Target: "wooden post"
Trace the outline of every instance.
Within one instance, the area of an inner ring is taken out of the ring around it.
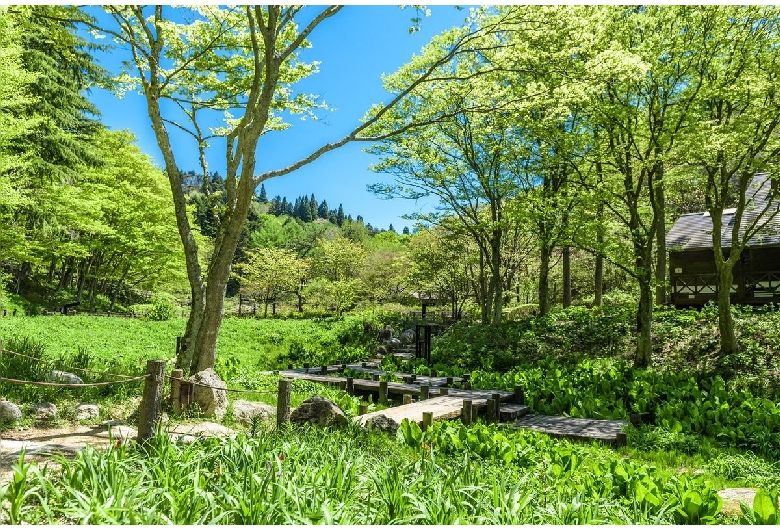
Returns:
[[[181,412],[181,380],[183,377],[183,369],[173,369],[171,376],[171,403],[173,412],[177,414]]]
[[[287,369],[290,370],[294,369],[293,368],[293,364],[292,363],[288,363]]]
[[[473,416],[472,400],[463,400],[462,413],[462,423],[465,425],[471,425]]]
[[[420,400],[426,400],[429,398],[430,392],[430,386],[428,385],[422,385],[420,388]]]
[[[501,394],[495,393],[492,394],[492,399],[494,400],[495,418],[495,419],[497,423],[500,419],[500,412],[501,398]]]
[[[304,365],[305,373],[309,374],[309,370],[310,366],[309,363],[304,363]]]
[[[347,393],[350,395],[354,395],[354,378],[352,377],[347,377]]]
[[[469,381],[470,381],[471,374],[470,373],[468,374],[464,374],[462,375],[462,379],[464,382]]]
[[[412,403],[412,396],[409,394],[403,394],[403,405],[407,405]]]
[[[466,390],[471,390],[472,388],[471,382],[466,380],[463,383],[463,389]]]
[[[449,395],[449,388],[447,387],[440,387],[440,394],[441,396],[445,396]]]
[[[388,381],[379,381],[379,404],[387,404],[388,386]]]
[[[513,399],[516,404],[524,405],[525,403],[525,398],[523,390],[520,386],[515,386],[514,389],[514,397]]]
[[[454,381],[454,378],[452,377],[447,377],[446,380],[446,384],[448,385],[452,385]]]
[[[359,406],[359,415],[364,415],[368,413],[368,403],[360,403]]]
[[[486,419],[487,423],[496,423],[496,416],[495,418],[496,412],[495,401],[491,398],[492,399],[487,399],[486,404]]]
[[[290,417],[291,380],[287,379],[280,379],[278,383],[277,414],[277,428],[281,427],[289,423]]]
[[[328,367],[327,365],[323,365],[322,367],[321,365],[321,375],[327,375],[328,371]]]
[[[431,426],[433,417],[433,413],[431,412],[423,412],[422,415],[423,419],[422,430],[425,431]]]
[[[138,442],[145,442],[153,437],[159,420],[161,415],[162,408],[161,408],[165,377],[166,360],[147,360],[147,376],[145,380],[138,423],[138,431],[137,438]]]
[[[366,362],[362,362],[361,365],[362,368],[366,368],[367,367],[367,363]]]
[[[378,374],[372,374],[373,381],[379,381],[380,377],[380,375]]]
[[[627,445],[627,434],[621,431],[616,434],[615,443],[616,447],[623,447]]]
[[[410,374],[410,383],[415,383],[416,379],[416,374]]]

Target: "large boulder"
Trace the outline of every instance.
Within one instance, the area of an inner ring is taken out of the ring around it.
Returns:
[[[75,420],[80,421],[87,420],[99,417],[100,411],[99,405],[93,404],[82,403],[76,406],[75,413]]]
[[[335,426],[340,427],[348,425],[348,419],[342,410],[334,402],[320,396],[314,396],[301,403],[299,407],[292,411],[290,418],[290,423],[300,424],[309,423],[320,427]]]
[[[56,404],[48,402],[31,405],[29,409],[30,415],[39,420],[52,421],[56,419],[58,412]]]
[[[19,420],[22,418],[22,414],[20,408],[15,404],[9,401],[0,400],[0,423],[11,423]]]
[[[399,339],[402,344],[406,345],[414,343],[415,339],[415,331],[412,329],[408,329],[399,334]]]
[[[193,391],[193,402],[199,405],[205,416],[212,416],[221,421],[225,414],[228,406],[227,385],[211,367],[193,375],[190,379],[191,382],[195,383]]]
[[[276,409],[272,406],[262,403],[253,402],[242,400],[237,400],[233,402],[233,416],[236,421],[246,426],[251,426],[254,417],[262,421],[269,419],[276,415]]]
[[[52,382],[70,384],[83,384],[83,380],[76,375],[68,372],[57,370],[52,370],[48,376],[48,380]]]
[[[400,426],[395,420],[384,415],[380,414],[378,415],[372,416],[364,422],[362,426],[366,429],[371,430],[376,430],[388,433],[393,436],[395,435]]]

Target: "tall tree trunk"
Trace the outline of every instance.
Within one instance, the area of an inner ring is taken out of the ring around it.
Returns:
[[[653,302],[652,298],[651,275],[648,271],[644,278],[640,279],[640,296],[637,315],[637,322],[638,326],[637,335],[637,346],[634,366],[638,368],[644,368],[649,366],[651,361],[652,349],[651,331]]]
[[[718,313],[720,340],[720,355],[729,355],[737,352],[737,343],[734,328],[733,318],[730,309],[730,298],[731,288],[733,281],[733,265],[730,258],[724,262],[718,273],[718,289],[717,293]]]
[[[572,302],[571,277],[571,249],[568,245],[563,248],[563,307],[565,308],[571,306]]]
[[[491,277],[493,296],[491,325],[497,326],[501,324],[502,318],[503,296],[503,290],[501,274],[501,245],[503,234],[503,230],[494,230],[491,237]]]
[[[657,304],[665,305],[667,301],[667,253],[665,237],[666,236],[665,229],[666,225],[665,216],[665,195],[663,183],[655,181],[655,190],[656,202],[654,210],[658,218],[658,228],[656,232],[656,247],[657,247],[655,272],[656,292],[655,296]],[[663,171],[662,166],[659,170],[662,175]]]
[[[549,281],[549,273],[552,251],[551,247],[544,239],[540,246],[540,261],[538,285],[539,315],[541,316],[545,315],[549,312],[550,304]]]

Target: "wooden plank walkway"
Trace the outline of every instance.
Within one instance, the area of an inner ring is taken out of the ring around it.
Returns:
[[[399,396],[407,395],[420,396],[422,383],[429,386],[429,399],[389,408],[356,417],[353,420],[363,425],[373,417],[382,415],[400,424],[404,418],[422,424],[422,412],[432,412],[432,421],[440,421],[460,417],[464,400],[471,400],[474,413],[485,408],[487,400],[498,394],[502,403],[499,413],[500,421],[508,422],[513,427],[533,430],[556,436],[585,440],[598,440],[619,445],[626,443],[622,429],[628,422],[621,420],[602,420],[528,414],[528,406],[510,403],[515,396],[513,392],[477,389],[466,390],[447,387],[447,377],[430,377],[417,375],[414,383],[404,383],[388,382],[387,387],[388,396],[394,395]],[[347,377],[331,375],[320,375],[321,367],[307,370],[303,369],[284,370],[279,372],[281,376],[313,381],[346,387]],[[379,393],[380,382],[367,379],[353,378],[354,391]],[[382,376],[387,372],[367,363],[365,368],[360,364],[351,364],[346,366],[359,372]],[[327,367],[327,373],[339,373],[342,369],[341,364]],[[453,382],[462,382],[462,378],[453,378]],[[407,377],[411,374],[395,374],[400,377]]]
[[[363,426],[372,418],[380,416],[384,416],[393,420],[400,425],[404,418],[422,425],[423,417],[423,412],[430,412],[433,414],[432,421],[439,421],[458,418],[461,414],[462,404],[463,399],[449,396],[441,396],[405,405],[390,408],[355,417],[353,420]],[[483,405],[485,400],[481,400]]]
[[[613,443],[618,442],[622,429],[629,422],[622,420],[599,420],[593,419],[538,415],[529,414],[512,423],[512,427],[534,430],[556,436],[586,440],[598,440]]]

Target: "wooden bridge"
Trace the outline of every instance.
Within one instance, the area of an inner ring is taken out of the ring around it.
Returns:
[[[399,405],[355,417],[354,421],[364,425],[373,418],[383,416],[399,424],[405,419],[416,422],[425,428],[432,422],[460,418],[469,425],[479,414],[483,414],[488,422],[501,422],[510,423],[512,427],[534,430],[552,435],[575,439],[604,441],[618,446],[625,445],[625,435],[621,430],[628,422],[620,420],[601,420],[529,414],[530,410],[524,403],[523,391],[518,386],[512,391],[472,389],[469,376],[457,377],[426,376],[413,374],[395,373],[395,377],[405,382],[380,381],[388,373],[378,368],[378,362],[368,363],[330,365],[314,368],[287,369],[279,373],[284,377],[313,381],[340,387],[352,395],[378,395],[378,403],[389,404],[393,401],[398,401]],[[342,376],[346,368],[371,379]],[[450,388],[454,383],[465,388]]]

